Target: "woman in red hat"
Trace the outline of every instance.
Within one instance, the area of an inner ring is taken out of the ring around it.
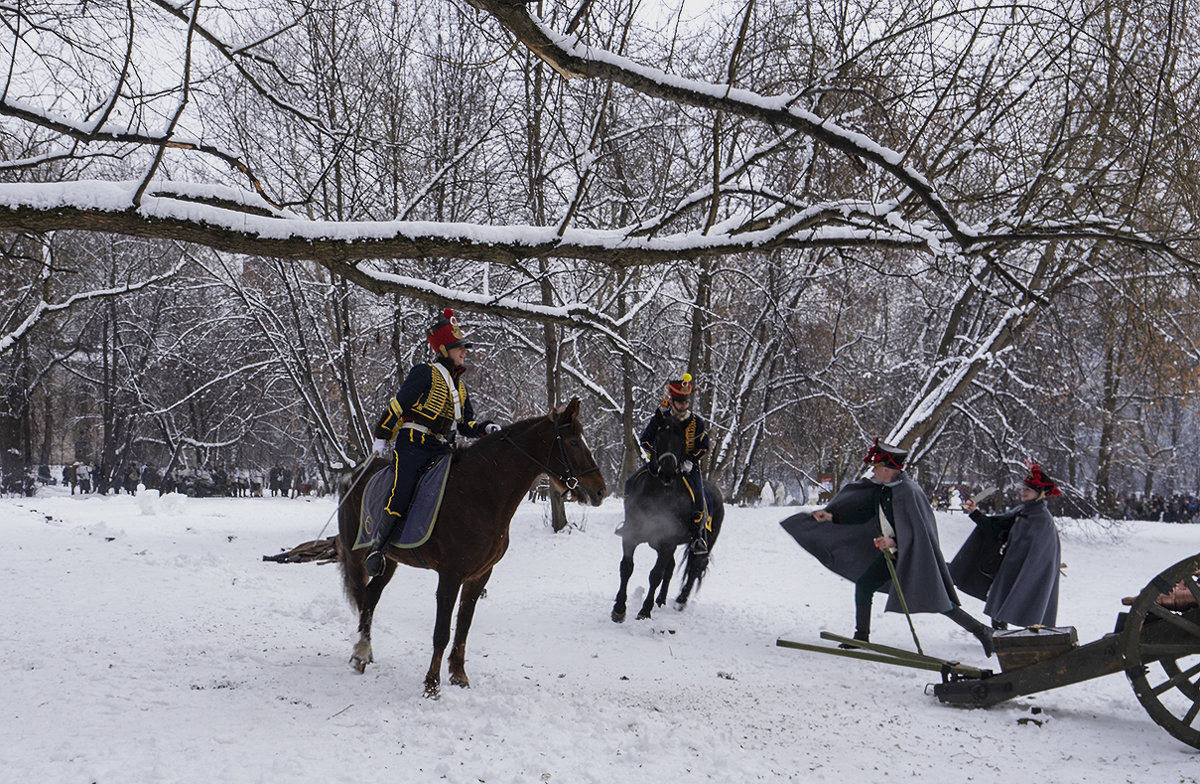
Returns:
[[[1057,618],[1061,556],[1061,545],[1055,523],[1045,499],[1062,493],[1037,462],[1031,462],[1019,490],[1020,504],[997,515],[986,515],[977,508],[974,498],[964,501],[963,506],[977,526],[949,565],[957,586],[966,593],[985,601],[984,612],[992,619],[994,627],[1004,629],[1009,624],[1026,627],[1035,625],[1054,626]]]
[[[420,474],[451,449],[456,431],[464,436],[478,437],[498,431],[501,427],[489,421],[477,421],[463,378],[467,350],[472,347],[461,330],[453,311],[447,307],[427,332],[427,342],[436,355],[432,361],[416,365],[409,372],[375,427],[374,451],[393,462],[394,481],[387,505],[387,516],[378,528],[365,564],[369,575],[377,576],[383,572],[388,544],[398,524],[405,518]],[[395,438],[394,450],[387,443]]]

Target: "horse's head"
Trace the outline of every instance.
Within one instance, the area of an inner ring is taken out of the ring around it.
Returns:
[[[606,494],[605,482],[585,440],[579,417],[580,400],[575,398],[565,407],[552,409],[548,416],[554,427],[554,444],[547,465],[547,475],[558,491],[566,498],[572,498],[579,502],[599,506]]]
[[[655,413],[660,419],[654,446],[654,457],[650,466],[651,472],[665,484],[671,484],[682,472],[681,466],[684,459],[685,436],[682,423],[672,416]]]

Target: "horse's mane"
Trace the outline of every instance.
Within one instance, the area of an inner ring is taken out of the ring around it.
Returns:
[[[505,426],[499,431],[471,441],[455,449],[452,461],[457,462],[466,457],[489,451],[491,447],[503,440],[504,436],[513,437],[520,436],[533,427],[547,419],[547,415],[543,414],[517,421]]]
[[[543,414],[514,422],[504,427],[500,431],[475,439],[464,445],[456,447],[452,455],[452,463],[457,463],[465,457],[474,456],[481,450],[485,453],[502,440],[502,435],[519,436],[540,422],[546,420],[547,415]],[[339,496],[343,495],[361,474],[374,473],[373,467],[375,463],[387,463],[386,459],[376,456],[371,456],[367,465],[361,464],[343,472],[338,484]]]

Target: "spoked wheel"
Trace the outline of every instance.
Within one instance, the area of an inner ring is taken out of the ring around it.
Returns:
[[[1154,721],[1178,739],[1200,750],[1200,609],[1195,604],[1181,609],[1169,609],[1158,603],[1160,595],[1174,593],[1177,604],[1187,604],[1187,593],[1200,604],[1200,553],[1176,564],[1158,575],[1141,591],[1132,604],[1123,634],[1122,643],[1127,675],[1138,699]],[[1176,590],[1181,582],[1184,590]]]

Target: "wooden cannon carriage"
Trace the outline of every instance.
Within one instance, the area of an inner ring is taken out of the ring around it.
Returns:
[[[934,685],[934,693],[943,704],[985,708],[1014,698],[1124,671],[1137,697],[1151,718],[1177,739],[1200,750],[1200,590],[1200,552],[1168,568],[1150,581],[1138,595],[1124,601],[1130,609],[1118,616],[1116,630],[1094,642],[1078,645],[1073,628],[1024,630],[1011,634],[997,633],[995,640],[1002,671],[998,673],[896,648],[854,640],[823,632],[821,638],[856,647],[848,650],[779,639],[777,645],[940,672],[943,682]]]

